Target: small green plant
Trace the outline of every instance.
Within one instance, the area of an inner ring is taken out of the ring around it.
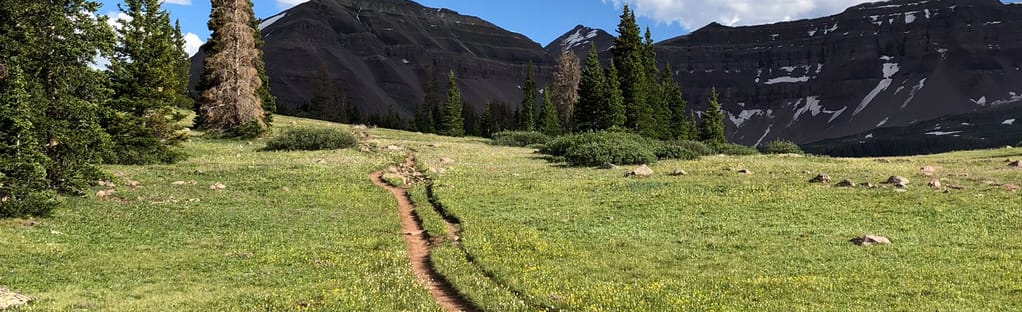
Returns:
[[[358,142],[354,135],[344,130],[337,128],[293,128],[269,140],[264,150],[267,151],[295,151],[304,150],[306,151],[339,149],[355,147]]]
[[[505,131],[501,132],[493,133],[493,142],[495,145],[516,147],[526,147],[531,145],[546,144],[550,139],[550,137],[543,133],[532,131]]]
[[[761,151],[765,154],[804,154],[804,152],[798,145],[791,141],[787,140],[778,139],[769,142],[762,147]]]
[[[720,154],[736,156],[753,155],[761,154],[756,148],[730,143],[711,143],[710,146],[714,150],[716,154]]]
[[[643,164],[651,164],[658,160],[656,149],[663,144],[656,140],[646,138],[636,134],[617,131],[600,131],[559,137],[548,142],[541,152],[552,156],[556,159],[563,157],[568,164],[574,166],[597,166],[607,163],[620,165]]]

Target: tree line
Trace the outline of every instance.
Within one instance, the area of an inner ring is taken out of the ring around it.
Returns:
[[[187,157],[178,146],[189,138],[186,117],[188,108],[197,111],[193,127],[215,135],[234,137],[256,136],[267,130],[275,102],[268,88],[260,47],[261,42],[250,0],[214,0],[209,27],[212,32],[204,73],[198,90],[188,91],[189,56],[184,50],[185,41],[178,23],[172,21],[161,0],[125,0],[117,7],[125,17],[110,25],[108,17],[95,15],[101,6],[99,2],[83,0],[42,1],[0,0],[0,217],[31,215],[44,215],[59,203],[58,194],[71,195],[81,194],[91,182],[103,178],[98,164],[129,164],[174,163]],[[109,60],[109,64],[98,64],[101,59]]]
[[[422,132],[452,135],[474,135],[487,136],[504,130],[541,132],[548,135],[616,129],[626,129],[650,138],[665,140],[698,140],[715,143],[725,143],[724,118],[716,89],[708,100],[708,110],[699,118],[690,110],[670,65],[661,68],[657,65],[655,48],[649,27],[642,36],[634,13],[626,4],[617,30],[619,34],[611,51],[612,59],[607,66],[602,65],[594,42],[583,65],[575,54],[565,49],[557,59],[551,83],[542,89],[537,88],[533,64],[528,64],[525,82],[522,87],[523,99],[519,106],[493,101],[487,104],[481,117],[477,118],[471,110],[463,111],[454,72],[449,73],[447,101],[440,97],[435,78],[428,79],[424,101],[417,106],[414,121],[400,128],[416,130]],[[450,124],[455,120],[463,122],[458,125]]]

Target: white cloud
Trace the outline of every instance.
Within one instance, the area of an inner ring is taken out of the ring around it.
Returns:
[[[191,0],[165,0],[162,2],[170,4],[183,5],[188,6],[186,5],[191,5]]]
[[[310,0],[275,0],[278,6],[278,7],[286,9],[308,1]]]
[[[199,37],[199,36],[193,33],[189,32],[184,36],[185,42],[184,50],[189,54],[187,55],[192,56],[196,54],[204,43]]]
[[[629,4],[636,11],[636,15],[648,17],[656,21],[670,24],[677,23],[688,29],[694,30],[713,22],[731,26],[742,25],[753,25],[824,16],[839,13],[849,7],[859,4],[874,1],[858,0],[695,0],[601,0],[605,3],[612,2],[619,8],[623,3]]]
[[[108,18],[107,23],[116,30],[121,30],[123,23],[133,20],[132,17],[122,12],[117,12],[113,11],[106,14]]]

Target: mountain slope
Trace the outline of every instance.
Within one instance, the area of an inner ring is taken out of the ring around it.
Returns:
[[[607,51],[613,46],[615,37],[601,29],[595,29],[581,25],[579,25],[556,39],[547,45],[545,49],[549,54],[555,56],[559,55],[562,50],[566,49],[571,51],[581,58],[588,54],[591,44],[595,44],[598,51]]]
[[[519,87],[525,77],[526,63],[537,63],[537,77],[547,77],[553,60],[538,44],[519,34],[507,31],[481,19],[444,9],[427,8],[411,1],[399,0],[314,0],[300,5],[265,20],[260,27],[265,42],[264,51],[272,92],[277,96],[280,110],[285,113],[294,113],[325,88],[332,94],[340,94],[364,113],[383,113],[392,109],[405,117],[411,116],[417,104],[423,101],[426,81],[435,75],[441,88],[446,88],[446,75],[450,71],[457,73],[464,98],[479,112],[486,101],[493,99],[517,104],[522,96]],[[312,116],[326,119],[337,113],[337,106],[328,106],[325,116]],[[193,74],[201,68],[202,54],[193,58]]]
[[[702,108],[711,86],[719,89],[730,120],[727,124],[729,137],[742,144],[762,144],[774,138],[786,138],[803,143],[855,134],[886,126],[904,126],[916,121],[967,113],[1022,101],[1022,70],[1022,6],[1002,4],[995,0],[944,0],[922,1],[896,0],[855,6],[840,14],[823,18],[749,27],[729,27],[711,24],[688,35],[665,41],[658,45],[658,56],[662,63],[670,62],[679,68],[678,76],[691,102]]]

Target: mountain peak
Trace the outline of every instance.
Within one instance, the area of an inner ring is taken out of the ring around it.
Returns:
[[[571,30],[559,37],[549,44],[544,48],[552,55],[558,54],[563,50],[569,50],[573,52],[577,55],[586,55],[591,44],[596,43],[598,51],[603,51],[613,45],[614,36],[601,29],[589,27],[584,25],[577,25]]]

